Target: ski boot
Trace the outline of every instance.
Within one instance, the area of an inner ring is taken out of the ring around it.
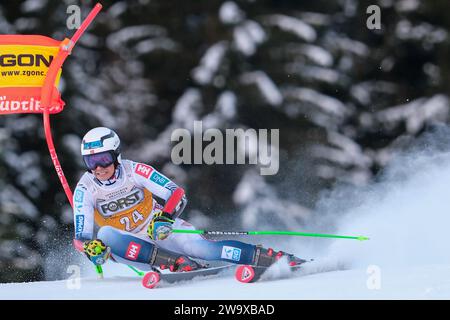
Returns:
[[[254,259],[252,265],[259,267],[269,267],[281,258],[286,256],[288,261],[289,266],[293,267],[302,264],[307,261],[297,257],[292,254],[286,253],[282,251],[275,252],[272,248],[264,248],[260,245],[257,244]]]
[[[172,272],[187,272],[206,267],[193,260],[185,255],[181,255],[177,253],[167,250],[159,248],[155,248],[150,264],[152,266],[157,267],[161,270],[169,269]]]
[[[172,272],[187,272],[195,270],[202,268],[202,265],[201,265],[195,261],[186,256],[180,256],[176,259],[174,264],[169,266],[169,270]]]
[[[157,286],[162,277],[161,270],[169,269],[172,272],[188,272],[208,267],[199,263],[184,255],[179,254],[171,251],[160,248],[155,247],[151,258],[149,262],[151,267],[152,271],[146,273],[142,280],[142,285],[147,288],[151,289]]]
[[[242,265],[237,268],[235,274],[236,279],[241,282],[245,283],[256,282],[268,268],[276,262],[282,257],[286,257],[289,265],[293,270],[306,261],[297,257],[292,254],[289,254],[282,251],[275,252],[272,248],[264,248],[260,245],[257,245],[255,251],[253,262],[251,265]]]

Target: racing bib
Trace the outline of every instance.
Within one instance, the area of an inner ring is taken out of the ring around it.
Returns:
[[[121,211],[116,214],[110,214],[106,215],[102,214],[95,208],[94,216],[95,222],[99,227],[106,226],[111,226],[118,229],[125,231],[132,232],[141,225],[146,222],[152,211],[153,207],[153,200],[152,193],[146,189],[144,189],[144,200],[133,206],[123,211]],[[102,210],[114,210],[115,206],[120,205],[120,199],[117,204],[113,203],[103,204],[102,206]]]

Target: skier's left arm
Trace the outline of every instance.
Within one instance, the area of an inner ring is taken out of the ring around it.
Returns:
[[[181,215],[187,203],[187,200],[184,189],[180,187],[161,173],[152,167],[148,165],[140,163],[133,163],[133,173],[135,181],[140,185],[148,190],[153,194],[165,201],[164,207],[162,211],[169,218],[173,220]]]
[[[168,178],[149,165],[132,162],[134,178],[138,185],[140,185],[148,190],[153,194],[165,201],[163,211],[155,213],[147,229],[147,233],[152,240],[164,240],[172,233],[172,225],[175,220],[183,211],[187,203],[187,199],[185,195],[184,189],[178,186]]]

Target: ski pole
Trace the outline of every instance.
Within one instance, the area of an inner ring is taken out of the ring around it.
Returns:
[[[103,279],[103,270],[101,266],[99,265],[94,266],[96,267],[96,271],[97,273],[99,278],[102,279]]]
[[[95,265],[96,271],[98,275],[99,278],[102,279],[104,278],[102,266],[100,265]],[[98,247],[95,247],[94,251],[99,254],[99,253],[103,252],[102,251],[101,247],[97,246]]]
[[[171,231],[174,233],[196,234],[209,235],[232,235],[236,236],[243,235],[280,235],[297,236],[314,237],[333,238],[352,239],[362,241],[370,239],[364,236],[347,236],[326,234],[312,233],[308,233],[288,231],[218,231],[196,230],[191,230],[175,229]]]
[[[145,272],[140,271],[134,267],[130,265],[126,265],[137,274],[140,276],[144,276],[145,274]]]

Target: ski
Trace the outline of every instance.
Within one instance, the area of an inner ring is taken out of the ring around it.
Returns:
[[[236,269],[235,273],[235,277],[239,282],[246,283],[250,283],[257,282],[262,276],[269,268],[269,267],[256,266],[248,265],[239,265]],[[300,270],[302,265],[307,262],[310,261],[314,261],[312,260],[303,260],[302,262],[294,266],[291,266],[289,270],[294,271]]]
[[[192,271],[184,272],[162,273],[156,270],[154,271],[147,272],[144,276],[142,280],[142,285],[146,288],[151,289],[155,288],[158,284],[162,282],[169,283],[174,283],[182,281],[191,280],[197,277],[203,277],[217,275],[221,273],[236,267],[236,265],[224,265],[226,266],[214,267],[208,267]]]

